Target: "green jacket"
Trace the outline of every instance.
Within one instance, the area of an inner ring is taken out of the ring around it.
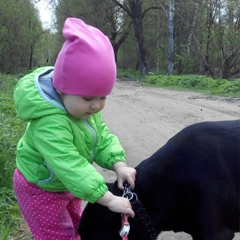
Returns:
[[[87,120],[82,120],[69,116],[66,110],[62,104],[56,91],[52,86],[52,74],[54,69],[51,67],[40,68],[22,78],[16,86],[14,93],[14,98],[17,114],[22,120],[29,121],[25,133],[18,143],[17,150],[16,165],[28,181],[45,190],[54,192],[69,191],[75,196],[92,203],[96,202],[107,190],[104,178],[96,170],[92,165],[93,161],[104,168],[112,169],[112,165],[118,161],[125,161],[125,153],[116,136],[110,133],[108,128],[103,121],[101,112],[94,114]]]

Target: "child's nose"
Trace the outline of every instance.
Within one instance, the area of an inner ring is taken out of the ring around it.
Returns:
[[[102,106],[101,105],[99,101],[95,101],[91,104],[91,108],[94,109],[98,109]]]

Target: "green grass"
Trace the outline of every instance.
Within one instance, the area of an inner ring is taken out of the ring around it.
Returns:
[[[160,87],[171,89],[189,91],[200,92],[211,95],[215,95],[229,97],[240,97],[240,79],[235,80],[231,81],[220,79],[213,79],[205,76],[197,75],[182,75],[178,76],[172,75],[173,76],[159,75],[149,75],[145,77],[144,84],[149,86]]]
[[[13,97],[13,90],[18,78],[16,75],[6,75],[0,74],[0,240],[11,239],[15,239],[13,237],[17,235],[16,239],[20,239],[25,234],[23,229],[20,228],[21,216],[20,211],[15,198],[13,190],[12,177],[15,166],[15,157],[16,145],[23,132],[25,128],[25,124],[17,118],[14,107]]]
[[[25,226],[21,217],[21,214],[14,195],[12,184],[12,177],[15,166],[15,156],[16,146],[25,129],[26,124],[19,120],[15,112],[13,98],[13,91],[18,79],[27,72],[23,72],[18,75],[6,75],[0,74],[0,240],[5,240],[30,239],[30,235]],[[196,75],[167,76],[165,75],[149,75],[144,78],[140,75],[138,71],[132,70],[125,71],[119,69],[118,74],[119,78],[127,79],[132,81],[137,80],[141,81],[144,85],[156,87],[161,87],[179,90],[200,92],[215,95],[233,97],[240,97],[240,79],[233,81],[229,81],[218,79],[212,79],[204,76]]]
[[[229,97],[240,97],[240,79],[238,79],[231,81],[220,79],[215,79],[202,75],[172,75],[170,76],[162,74],[150,74],[144,77],[139,74],[139,71],[135,70],[126,70],[118,69],[118,78],[125,80],[125,79],[132,80],[137,80],[141,81],[143,85],[148,86],[155,87],[159,87],[168,89],[172,89],[182,91],[188,91],[199,92],[204,93],[210,95],[215,95]]]

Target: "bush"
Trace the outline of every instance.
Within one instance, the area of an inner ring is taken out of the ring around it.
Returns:
[[[218,94],[226,96],[228,96],[230,92],[231,94],[229,95],[234,96],[239,96],[240,90],[240,79],[233,81],[223,81],[223,83],[215,88],[213,91],[213,94]]]

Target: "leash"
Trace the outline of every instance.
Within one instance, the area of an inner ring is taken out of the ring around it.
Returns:
[[[135,216],[138,218],[142,225],[142,227],[144,230],[146,237],[148,237],[149,240],[155,240],[158,236],[159,234],[156,230],[153,222],[151,217],[148,213],[147,211],[139,200],[136,201],[131,203],[133,210],[134,208]]]
[[[128,215],[126,214],[122,214],[122,218],[121,220],[122,226],[119,232],[119,234],[122,238],[122,240],[128,240],[128,235],[130,231],[130,225],[128,221]],[[132,192],[131,189],[130,185],[126,183],[124,183],[124,189],[122,197],[123,197],[127,198],[130,202],[138,200],[137,194]]]
[[[121,223],[122,221],[122,226],[119,232],[119,234],[122,238],[122,240],[128,240],[128,236],[130,229],[130,225],[128,221],[128,217],[127,214],[122,214],[122,218]]]
[[[123,197],[127,198],[130,202],[135,212],[135,216],[139,219],[142,224],[145,231],[149,239],[156,239],[158,235],[158,233],[155,228],[154,224],[151,217],[143,206],[141,202],[140,202],[136,193],[132,192],[130,185],[128,183],[124,183],[124,189],[122,197]],[[130,225],[128,221],[128,217],[127,214],[122,214],[122,226],[119,232],[119,233],[122,238],[122,240],[128,240],[128,235],[130,231]]]

